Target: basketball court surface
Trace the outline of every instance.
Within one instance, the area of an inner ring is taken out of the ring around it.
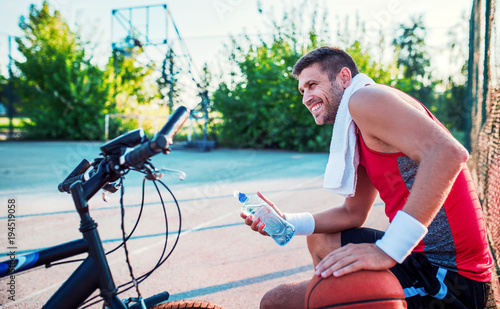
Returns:
[[[181,170],[187,174],[184,182],[166,175],[162,180],[170,187],[178,201],[182,214],[181,234],[177,233],[179,220],[173,200],[165,189],[161,191],[165,203],[169,226],[168,251],[178,235],[180,241],[169,259],[140,286],[143,295],[148,296],[167,290],[173,299],[203,299],[231,308],[258,308],[260,300],[266,291],[284,282],[312,278],[313,272],[304,236],[297,236],[284,247],[277,245],[271,238],[262,236],[250,230],[239,216],[241,206],[233,196],[234,189],[251,194],[259,190],[285,212],[318,211],[341,204],[344,199],[322,188],[323,174],[328,157],[327,153],[302,153],[278,151],[216,149],[207,153],[174,145],[171,154],[154,156],[152,162],[158,169],[165,168]],[[71,195],[57,192],[57,186],[83,158],[91,160],[99,154],[100,142],[9,142],[0,144],[0,198],[5,201],[15,197],[17,205],[16,214],[18,255],[80,238],[78,230],[79,221],[73,207]],[[161,204],[153,185],[147,181],[145,203],[140,225],[129,243],[130,258],[136,275],[141,275],[154,266],[163,249],[165,228]],[[39,308],[75,268],[76,263],[37,269],[16,276],[16,301],[10,301],[0,294],[0,303],[5,308]],[[113,249],[121,241],[119,193],[109,195],[109,201],[104,203],[99,192],[89,202],[91,216],[98,222],[100,235],[107,250]],[[131,230],[140,208],[142,176],[131,172],[125,178],[126,230]],[[130,280],[122,249],[108,256],[117,286]],[[388,223],[383,212],[383,205],[378,199],[365,226],[385,229]],[[8,259],[6,238],[4,234],[0,238],[0,260]],[[0,226],[6,226],[6,207],[0,217]],[[120,297],[135,296],[133,289]]]

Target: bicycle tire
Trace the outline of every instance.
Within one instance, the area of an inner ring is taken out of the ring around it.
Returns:
[[[161,304],[159,304],[149,308],[150,309],[179,309],[190,308],[197,309],[195,308],[202,309],[225,309],[225,308],[219,305],[215,304],[213,304],[207,301],[193,300],[180,300],[178,301],[174,301],[168,302]]]

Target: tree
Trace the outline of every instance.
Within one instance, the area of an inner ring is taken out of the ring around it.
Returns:
[[[440,121],[449,129],[455,131],[463,131],[465,124],[465,118],[467,114],[467,111],[465,103],[467,93],[467,89],[465,84],[458,84],[452,80],[450,80],[444,93],[440,96],[441,106]]]
[[[220,135],[223,142],[232,146],[262,148],[273,148],[292,149],[301,151],[312,150],[325,150],[324,146],[329,143],[331,127],[317,127],[307,109],[302,106],[301,97],[297,89],[297,82],[291,74],[292,67],[305,50],[317,47],[321,41],[320,32],[313,28],[300,32],[295,21],[300,21],[299,10],[293,8],[290,12],[286,13],[281,21],[272,21],[273,37],[270,43],[261,38],[255,45],[249,38],[240,43],[232,41],[236,47],[232,52],[230,59],[234,59],[241,73],[241,80],[230,82],[222,82],[214,94],[213,99],[216,110],[223,114],[224,121],[221,127]],[[307,38],[305,42],[298,41],[301,36]],[[317,24],[313,21],[312,25]]]
[[[140,47],[134,47],[123,50],[114,50],[112,55],[109,59],[104,72],[104,82],[109,86],[109,104],[106,109],[107,112],[114,113],[129,113],[134,111],[138,104],[148,104],[151,100],[159,95],[157,86],[153,84],[148,84],[146,80],[151,75],[154,69],[151,65],[140,65],[136,60],[144,50]]]
[[[430,64],[430,59],[425,49],[425,42],[426,28],[423,23],[422,16],[417,17],[413,17],[410,25],[409,26],[401,24],[397,31],[398,35],[394,40],[393,44],[396,48],[398,66],[401,68],[404,77],[410,79],[415,78],[419,76],[423,77],[427,75],[427,69]]]
[[[167,100],[167,104],[169,113],[172,113],[176,104],[179,100],[179,88],[177,78],[178,73],[175,67],[175,54],[172,48],[169,48],[165,58],[162,65],[162,73],[161,77],[157,79],[157,83],[160,90],[161,96],[164,101]]]
[[[108,90],[108,85],[103,82],[104,74],[100,69],[90,63],[90,58],[86,56],[85,45],[81,40],[78,33],[72,32],[58,11],[51,12],[48,3],[44,1],[40,10],[35,5],[31,5],[28,18],[21,17],[19,25],[24,33],[24,38],[16,38],[19,50],[25,58],[25,62],[15,62],[20,72],[19,80],[20,88],[19,94],[22,100],[22,108],[24,112],[31,120],[27,125],[29,136],[33,138],[72,139],[103,139],[103,111],[107,102]]]
[[[440,96],[441,104],[440,120],[453,132],[462,131],[463,135],[461,142],[465,143],[466,120],[470,115],[470,111],[467,105],[467,88],[466,84],[467,68],[467,58],[468,48],[467,44],[468,26],[468,18],[463,16],[461,22],[458,22],[453,28],[449,30],[448,35],[449,41],[447,45],[447,50],[449,54],[449,66],[456,69],[451,71],[451,76],[446,80],[442,82],[445,89],[444,93]]]
[[[431,81],[431,75],[429,70],[430,64],[430,58],[426,49],[425,39],[426,33],[426,28],[422,20],[422,16],[417,17],[413,17],[409,25],[401,24],[397,30],[396,37],[393,42],[397,59],[397,65],[402,75],[398,76],[397,80],[394,86],[411,95],[420,101],[430,109],[435,105],[435,101],[434,90],[435,82]]]
[[[254,44],[249,38],[242,42],[232,42],[235,47],[228,58],[236,64],[239,72],[235,74],[225,74],[225,76],[234,76],[233,80],[221,82],[213,97],[216,110],[220,112],[224,119],[219,132],[222,142],[231,146],[243,147],[285,149],[303,151],[326,151],[331,143],[331,125],[317,126],[309,112],[302,104],[302,97],[297,89],[297,81],[291,74],[293,66],[299,58],[307,52],[330,42],[327,29],[327,14],[320,15],[316,10],[309,12],[304,6],[292,8],[284,14],[282,20],[271,20],[273,34],[270,43],[262,38]],[[339,34],[337,39],[346,45],[341,47],[351,54],[362,72],[374,77],[377,82],[384,83],[390,81],[394,68],[383,66],[375,61],[355,37],[349,42],[342,42],[343,35]],[[305,19],[311,21],[311,27],[301,28]]]

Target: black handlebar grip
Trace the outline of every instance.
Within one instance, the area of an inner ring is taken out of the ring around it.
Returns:
[[[66,178],[67,179],[69,179],[81,174],[85,172],[91,165],[89,161],[85,159],[84,158]]]
[[[186,107],[180,105],[172,115],[164,126],[158,133],[158,135],[162,135],[168,138],[166,139],[168,140],[173,140],[173,139],[175,135],[183,124],[188,119],[190,112]]]
[[[175,135],[183,124],[188,119],[190,112],[185,106],[179,106],[161,130],[157,134],[153,139],[148,142],[141,145],[125,155],[125,162],[131,166],[135,166],[144,162],[151,157],[162,151],[168,151],[168,143],[172,141]]]
[[[129,166],[135,166],[146,161],[146,160],[162,151],[168,150],[168,143],[165,136],[161,135],[157,135],[155,138],[146,143],[143,144],[125,155],[125,161]]]
[[[153,151],[150,146],[150,142],[148,142],[141,145],[133,150],[127,154],[126,153],[125,159],[126,163],[131,166],[135,166],[145,161],[159,152],[160,151]]]

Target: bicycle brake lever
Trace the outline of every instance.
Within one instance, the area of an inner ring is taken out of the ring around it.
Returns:
[[[145,169],[146,174],[145,178],[149,180],[158,180],[163,177],[163,173],[160,172],[153,167],[151,166],[146,166],[148,165],[144,166],[144,171]]]
[[[103,187],[102,198],[104,202],[108,202],[109,198],[108,197],[108,193],[112,193],[110,194],[117,192],[120,188],[121,187],[119,183],[108,183]]]
[[[177,176],[175,177],[182,181],[186,178],[186,173],[182,171],[178,170],[163,168],[159,170],[161,173],[168,174],[173,174]]]

